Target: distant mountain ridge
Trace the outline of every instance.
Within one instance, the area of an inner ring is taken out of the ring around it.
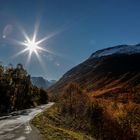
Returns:
[[[132,45],[127,45],[123,44],[125,45],[120,45],[108,48],[107,48],[100,50],[97,51],[90,56],[90,58],[100,57],[105,56],[107,56],[115,54],[131,54],[140,53],[140,44]]]
[[[70,70],[62,76],[62,78],[55,84],[52,87],[48,88],[48,92],[52,94],[54,94],[61,93],[67,84],[71,82],[75,82],[79,84],[83,90],[84,90],[89,93],[93,94],[97,96],[106,96],[117,95],[114,93],[120,93],[127,92],[126,89],[128,89],[139,86],[140,84],[140,64],[139,66],[140,58],[140,44],[136,44],[138,45],[121,45],[97,51],[91,55],[88,59]]]
[[[42,77],[31,77],[32,84],[40,88],[42,88],[46,89],[51,86],[56,82],[55,80],[51,80],[49,81]]]

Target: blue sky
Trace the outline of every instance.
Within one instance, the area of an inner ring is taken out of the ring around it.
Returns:
[[[5,64],[11,63],[14,65],[21,63],[25,65],[27,58],[27,54],[23,54],[15,58],[11,57],[21,50],[23,46],[20,46],[11,42],[12,39],[17,40],[23,41],[25,40],[18,27],[22,25],[31,38],[34,30],[34,26],[37,21],[40,22],[40,26],[37,38],[38,39],[55,32],[59,32],[57,34],[45,42],[41,44],[41,46],[50,50],[55,54],[49,54],[44,52],[40,52],[40,55],[44,63],[44,67],[41,66],[33,53],[29,66],[25,66],[29,73],[34,76],[42,76],[48,79],[58,79],[66,72],[71,68],[76,65],[80,63],[86,59],[95,51],[104,48],[122,44],[135,44],[140,43],[140,0],[0,0],[0,60]],[[6,34],[6,38],[2,37]]]

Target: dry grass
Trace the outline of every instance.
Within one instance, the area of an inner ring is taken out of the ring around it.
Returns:
[[[130,130],[134,136],[138,139],[140,139],[140,104],[135,103],[131,101],[131,100],[124,104],[124,103],[119,102],[112,100],[113,101],[109,100],[98,100],[99,102],[97,103],[102,104],[103,108],[104,106],[105,112],[105,113],[109,115],[107,116],[111,119],[109,120],[113,120],[115,121],[119,124],[120,128],[123,128],[124,130],[128,128],[128,126]]]
[[[62,116],[61,115],[58,111],[58,109],[55,104],[54,106],[53,106],[34,118],[32,121],[33,124],[39,129],[41,133],[45,136],[46,140],[92,140],[94,139],[89,136],[88,136],[81,132],[75,131],[74,128],[70,128],[66,123],[67,120],[68,122],[68,119]]]

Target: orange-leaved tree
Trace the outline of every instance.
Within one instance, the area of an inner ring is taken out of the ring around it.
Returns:
[[[74,117],[78,117],[84,113],[88,98],[89,97],[85,94],[77,83],[70,83],[70,85],[69,83],[65,89],[64,89],[63,93],[60,98],[60,105],[62,113],[68,114],[74,116]]]

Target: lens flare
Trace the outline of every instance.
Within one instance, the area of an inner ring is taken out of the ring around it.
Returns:
[[[36,51],[38,47],[36,42],[32,41],[28,41],[30,42],[27,42],[27,45],[28,49],[31,53]]]
[[[30,55],[31,54],[34,52],[36,55],[36,51],[38,54],[38,50],[44,50],[45,52],[45,49],[41,48],[36,41],[32,39],[32,40],[29,39],[25,41],[26,42],[22,44],[27,47],[25,49],[27,52],[28,50]]]
[[[24,46],[25,48],[16,54],[14,57],[16,57],[20,55],[28,52],[28,55],[26,65],[28,65],[31,59],[31,57],[33,54],[36,55],[37,58],[39,62],[42,66],[44,65],[43,60],[41,58],[40,53],[42,52],[46,52],[46,53],[55,55],[55,53],[51,51],[46,48],[44,48],[40,46],[41,44],[42,43],[46,41],[51,38],[57,34],[57,32],[55,33],[49,34],[49,35],[44,37],[39,40],[37,39],[37,35],[39,26],[37,25],[35,25],[35,29],[32,37],[31,39],[22,27],[20,27],[20,30],[23,35],[25,39],[23,42],[21,41],[14,40],[14,42],[19,44],[20,45]]]
[[[48,40],[52,39],[53,37],[57,35],[63,31],[65,31],[64,29],[60,29],[54,32],[50,33],[42,38],[40,39],[39,40],[37,36],[39,29],[39,23],[41,22],[36,22],[34,27],[34,31],[32,36],[30,38],[29,36],[22,26],[19,25],[18,27],[24,38],[24,41],[20,41],[12,38],[8,38],[10,42],[17,45],[17,44],[23,47],[25,47],[20,51],[18,52],[13,56],[10,58],[13,59],[23,54],[27,54],[29,56],[25,57],[27,58],[25,64],[27,66],[29,66],[31,59],[33,55],[36,56],[37,59],[39,63],[43,69],[44,70],[46,71],[46,63],[44,63],[43,58],[42,60],[41,53],[46,53],[45,55],[45,57],[47,53],[47,55],[63,57],[61,54],[54,52],[47,48],[46,47],[48,46],[42,47],[44,42],[44,44],[47,43],[48,45]],[[43,57],[44,55],[44,54],[42,55]]]

